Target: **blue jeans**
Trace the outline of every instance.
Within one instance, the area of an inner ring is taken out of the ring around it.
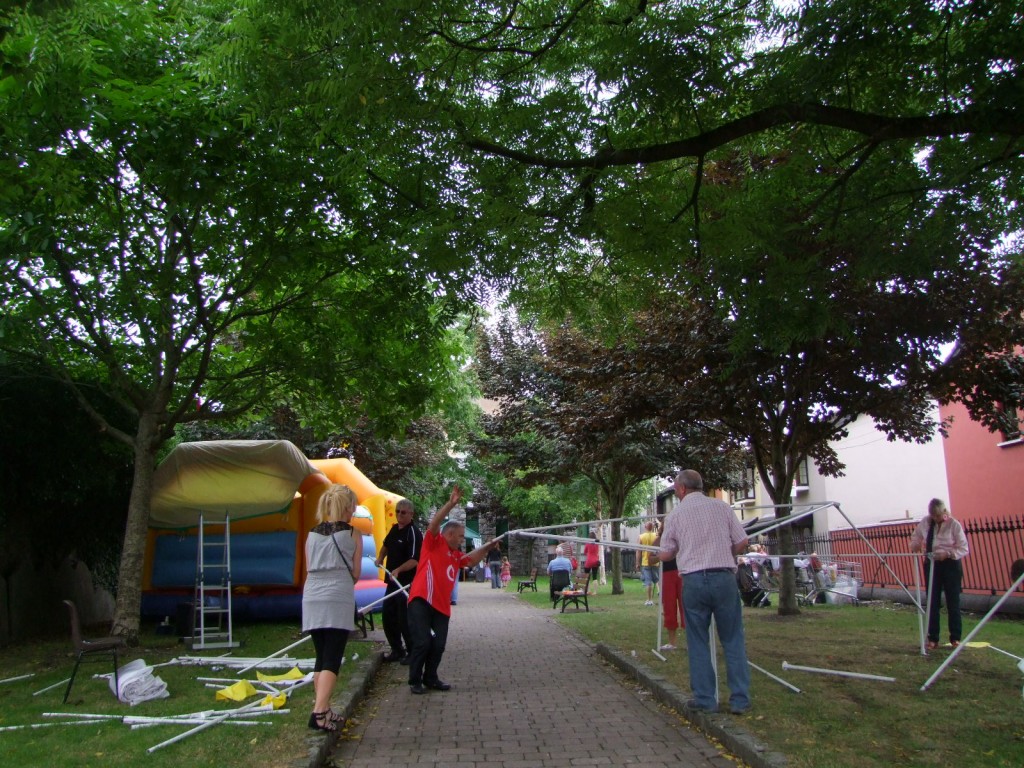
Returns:
[[[689,573],[683,576],[683,597],[691,689],[697,704],[700,708],[711,711],[717,710],[717,683],[710,650],[710,624],[713,616],[716,623],[718,636],[723,648],[727,670],[727,681],[730,692],[729,707],[745,709],[750,707],[750,673],[745,648],[745,638],[742,617],[742,605],[735,574],[730,571]]]
[[[499,589],[501,586],[500,577],[501,561],[492,561],[487,563],[490,571],[491,581],[491,589]]]

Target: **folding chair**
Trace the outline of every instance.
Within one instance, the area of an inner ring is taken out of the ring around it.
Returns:
[[[94,659],[90,657],[101,655],[105,656],[109,654],[112,658],[115,685],[114,690],[119,692],[118,666],[118,651],[127,647],[124,638],[111,636],[89,640],[83,639],[81,631],[79,616],[75,604],[69,600],[63,600],[69,611],[72,644],[76,655],[75,665],[62,701],[66,703],[80,664],[84,660],[90,661],[103,659]]]

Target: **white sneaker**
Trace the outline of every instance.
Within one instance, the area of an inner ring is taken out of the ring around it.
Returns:
[[[644,605],[647,606],[652,606],[655,604],[651,601],[649,600],[647,601],[646,601]]]
[[[676,649],[676,646],[672,644],[665,644],[660,647],[660,650],[667,651],[671,651]]]

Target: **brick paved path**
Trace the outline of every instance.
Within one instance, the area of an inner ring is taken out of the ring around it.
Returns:
[[[407,684],[407,667],[391,663],[383,667],[368,697],[358,708],[333,754],[334,763],[345,768],[407,768],[424,766],[470,768],[516,768],[644,765],[650,768],[735,767],[715,746],[676,716],[652,702],[649,695],[601,661],[587,645],[559,626],[552,610],[530,607],[508,592],[491,590],[488,583],[461,583],[458,603],[453,609],[447,649],[439,671],[441,679],[454,685],[452,691],[412,695]]]

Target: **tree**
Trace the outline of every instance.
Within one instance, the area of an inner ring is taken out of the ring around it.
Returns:
[[[623,415],[612,391],[629,389],[629,380],[637,374],[624,341],[613,356],[600,340],[591,340],[568,324],[550,333],[532,333],[530,329],[514,327],[507,317],[500,322],[494,332],[482,335],[477,361],[484,395],[502,403],[497,413],[485,426],[489,439],[483,447],[489,454],[501,456],[507,472],[515,471],[516,483],[527,487],[542,482],[568,482],[581,474],[597,487],[606,504],[607,517],[612,520],[612,539],[621,540],[620,528],[631,492],[646,480],[691,465],[700,465],[710,485],[724,487],[740,467],[738,446],[721,430],[699,418],[677,419],[664,429],[655,424],[655,413]],[[612,559],[613,593],[622,594],[620,550],[614,549]]]
[[[856,245],[821,244],[816,257],[827,279],[787,305],[765,305],[763,310],[802,316],[809,327],[823,302],[828,306],[820,325],[780,349],[778,340],[761,335],[757,282],[771,280],[772,268],[735,282],[716,283],[751,292],[740,302],[727,288],[708,291],[694,285],[676,295],[662,297],[630,327],[631,346],[609,350],[610,365],[629,365],[644,372],[628,385],[605,391],[620,405],[619,419],[651,417],[663,428],[691,417],[695,409],[714,419],[749,446],[758,473],[781,517],[788,516],[793,483],[799,464],[810,456],[824,475],[839,476],[844,468],[829,443],[846,436],[846,427],[862,414],[870,414],[891,439],[929,441],[938,427],[928,416],[938,390],[948,397],[971,397],[978,404],[1020,404],[1020,359],[1006,343],[1024,334],[1024,305],[1019,280],[1006,273],[999,262],[970,249],[948,248],[941,269],[912,281],[863,281],[858,278]],[[958,338],[964,341],[962,356],[999,373],[984,380],[960,378],[964,360],[942,358],[942,348]],[[792,561],[785,561],[779,611],[783,614],[797,613]],[[779,530],[782,554],[795,554],[789,526]],[[709,293],[721,295],[729,310],[716,306]],[[965,380],[978,384],[964,393]]]
[[[6,70],[0,93],[3,139],[0,232],[4,262],[2,346],[7,355],[43,366],[68,389],[102,431],[133,450],[134,474],[121,556],[114,632],[137,638],[142,564],[151,482],[158,451],[181,422],[229,418],[274,398],[366,413],[394,426],[416,415],[450,370],[439,332],[452,319],[451,305],[429,280],[430,265],[407,264],[405,253],[363,245],[373,237],[355,226],[365,205],[359,188],[341,185],[298,112],[281,112],[271,121],[242,116],[221,83],[205,76],[195,62],[220,27],[217,4],[159,6],[112,1],[67,4],[35,16],[30,9],[10,11],[2,46]],[[96,380],[121,409],[116,421],[99,408],[85,379]]]
[[[119,549],[119,531],[123,531],[131,478],[131,452],[125,446],[102,439],[95,424],[83,413],[67,390],[43,372],[21,367],[0,364],[0,431],[5,437],[0,448],[0,576],[11,590],[11,575],[26,562],[56,565],[69,556],[86,563],[96,583],[110,588],[114,580]],[[120,413],[115,403],[98,392],[96,398],[97,408],[114,419]],[[5,625],[16,635],[19,629],[9,614]],[[85,389],[99,389],[96,384],[82,381],[78,384]],[[15,603],[7,593],[4,603],[10,611]]]

